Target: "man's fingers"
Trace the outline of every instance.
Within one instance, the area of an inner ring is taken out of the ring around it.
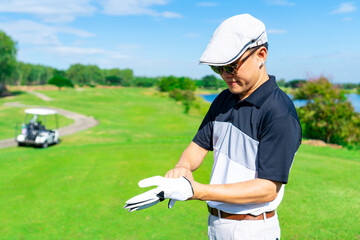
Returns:
[[[191,171],[187,172],[187,174],[185,176],[188,180],[193,181],[194,181],[194,178]]]
[[[167,172],[165,176],[167,178],[173,178],[173,170],[171,170]]]
[[[192,181],[193,179],[192,174],[190,170],[186,168],[182,167],[177,167],[167,172],[165,176],[167,178],[176,178],[183,177],[183,176],[191,179]]]

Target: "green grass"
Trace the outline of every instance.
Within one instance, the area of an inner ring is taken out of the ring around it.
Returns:
[[[198,114],[187,115],[183,113],[183,106],[176,102],[151,90],[130,88],[114,89],[102,89],[93,88],[80,91],[73,89],[42,92],[55,100],[51,102],[44,102],[33,96],[22,94],[10,99],[0,99],[0,110],[4,101],[17,101],[31,105],[45,105],[57,107],[95,117],[101,122],[97,127],[62,138],[61,144],[45,149],[22,148],[14,147],[0,150],[0,239],[207,239],[207,212],[205,203],[199,201],[177,202],[172,210],[168,210],[165,202],[143,211],[129,213],[122,208],[126,200],[144,191],[137,186],[137,182],[143,178],[155,175],[164,175],[177,161],[180,155],[194,135],[202,119]],[[360,230],[356,213],[360,212],[359,189],[360,153],[355,151],[307,146],[301,146],[297,154],[286,189],[284,199],[278,210],[281,223],[283,239],[360,239]],[[212,164],[212,154],[208,155],[200,168],[194,174],[196,180],[205,184],[209,181]],[[14,119],[23,114],[19,111],[8,117]],[[1,117],[0,124],[7,125]],[[15,112],[20,109],[7,109]]]

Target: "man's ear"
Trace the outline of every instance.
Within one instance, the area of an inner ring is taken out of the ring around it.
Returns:
[[[260,62],[265,63],[267,59],[267,51],[266,47],[261,47],[258,52],[257,55],[258,58]]]

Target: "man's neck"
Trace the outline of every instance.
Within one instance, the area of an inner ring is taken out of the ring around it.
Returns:
[[[251,89],[245,94],[244,95],[240,94],[239,93],[240,100],[243,100],[250,96],[252,93],[264,83],[268,80],[269,80],[269,77],[266,70],[264,69],[261,73],[258,80],[257,81]]]

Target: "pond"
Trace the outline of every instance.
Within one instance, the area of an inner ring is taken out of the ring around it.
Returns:
[[[352,104],[356,112],[360,112],[360,95],[353,93],[351,94],[347,94],[348,99]],[[206,101],[211,102],[215,99],[218,94],[211,94],[207,95],[199,95]],[[307,101],[305,100],[297,100],[293,101],[295,106],[298,107],[300,107],[306,105]],[[293,98],[291,97],[293,96],[289,95],[290,98]]]

